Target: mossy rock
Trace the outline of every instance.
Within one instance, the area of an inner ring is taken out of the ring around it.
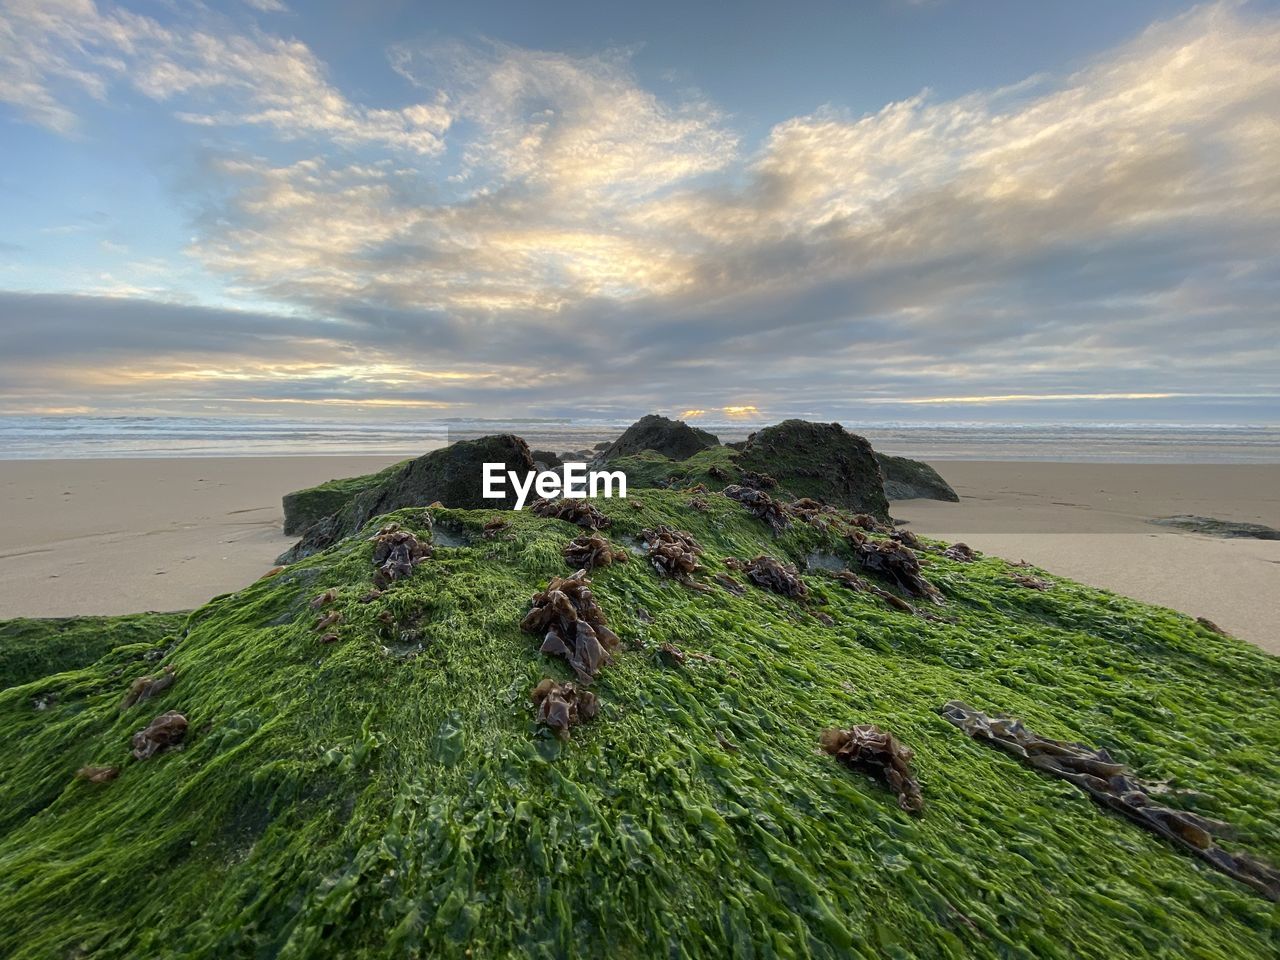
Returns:
[[[1280,924],[1275,905],[1178,848],[1093,804],[1084,794],[964,735],[935,712],[948,699],[1018,715],[1044,735],[1109,747],[1142,777],[1192,791],[1169,799],[1236,827],[1228,845],[1280,861],[1280,661],[1178,614],[1059,579],[1045,592],[1018,587],[1001,559],[955,562],[926,549],[925,572],[946,600],[925,618],[843,586],[824,568],[854,561],[835,524],[794,523],[778,537],[735,502],[712,493],[701,511],[679,490],[634,489],[629,500],[597,500],[620,547],[661,523],[690,532],[703,546],[705,592],[674,584],[638,558],[594,571],[592,592],[625,645],[593,684],[603,711],[563,743],[535,723],[529,692],[542,677],[570,678],[519,626],[533,593],[567,570],[561,550],[581,529],[522,512],[402,509],[282,572],[193,612],[182,637],[115,649],[101,660],[0,692],[0,955],[13,960],[78,956],[100,958],[673,957],[1274,957]],[[843,768],[816,748],[823,727],[878,723],[913,748],[926,803],[922,818],[905,813],[881,783]],[[373,530],[391,519],[421,536],[450,531],[450,542],[371,602]],[[715,585],[730,559],[762,553],[801,565],[807,601],[748,587],[739,596]],[[129,737],[163,711],[181,711],[191,723],[183,749],[133,761]],[[120,700],[134,678],[172,665],[177,683],[152,700],[122,712]],[[321,644],[315,621],[324,611],[342,613],[335,643]],[[83,764],[119,766],[111,783],[74,780]],[[332,588],[337,601],[317,612],[309,601]],[[663,643],[688,653],[683,666],[659,652]],[[509,526],[487,539],[483,525],[500,517]]]
[[[299,542],[279,557],[277,562],[288,565],[359,531],[371,517],[409,506],[424,506],[437,501],[449,506],[471,508],[513,506],[516,499],[510,484],[505,485],[506,497],[487,501],[483,496],[483,464],[500,462],[505,470],[512,470],[522,475],[534,469],[533,460],[525,441],[512,435],[495,435],[472,440],[464,440],[387,469],[378,474],[345,481],[331,481],[326,486],[345,483],[346,489],[356,491],[336,512],[310,525]]]
[[[884,493],[888,500],[929,499],[950,502],[958,502],[960,497],[933,467],[926,463],[908,458],[876,453],[875,456],[882,472]]]
[[[711,433],[659,415],[650,414],[628,427],[619,438],[601,449],[597,445],[598,459],[605,463],[651,450],[673,460],[684,460],[702,450],[720,445],[719,440]]]
[[[410,461],[403,461],[376,473],[349,478],[334,479],[322,484],[287,494],[283,498],[283,511],[284,515],[283,532],[287,535],[301,534],[309,527],[321,520],[337,513],[357,496],[388,481]]]
[[[738,467],[772,476],[778,481],[779,490],[795,497],[811,497],[833,505],[872,515],[883,520],[889,516],[880,470],[870,443],[863,437],[850,433],[837,423],[816,423],[793,419],[759,430],[748,438],[737,458]]]

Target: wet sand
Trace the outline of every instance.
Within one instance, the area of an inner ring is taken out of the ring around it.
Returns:
[[[333,478],[371,472],[404,458],[391,456],[24,461],[0,461],[0,618],[188,609],[258,578],[295,538],[282,536],[280,498],[285,492]],[[919,533],[966,541],[975,548],[1014,559],[1023,558],[1060,575],[1209,618],[1241,638],[1280,653],[1280,541],[1224,540],[1149,525],[1151,517],[1188,513],[1280,526],[1280,465],[1149,465],[938,461],[934,464],[962,495],[962,502],[897,501],[892,511]]]

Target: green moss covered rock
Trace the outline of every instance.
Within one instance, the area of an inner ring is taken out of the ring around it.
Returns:
[[[596,500],[613,523],[603,533],[632,559],[592,571],[592,594],[623,644],[592,686],[601,712],[563,741],[536,723],[531,691],[542,678],[572,679],[563,660],[538,653],[540,639],[519,629],[533,594],[569,571],[561,551],[582,529],[528,513],[409,508],[370,520],[358,534],[190,614],[180,631],[0,691],[0,953],[8,958],[706,957],[1273,957],[1280,929],[1276,905],[1081,794],[964,735],[936,712],[949,699],[1019,715],[1042,734],[1106,746],[1144,778],[1184,789],[1168,801],[1234,824],[1230,847],[1280,859],[1280,661],[1175,613],[1052,577],[1046,591],[1020,587],[1004,560],[953,561],[925,543],[922,571],[941,593],[942,605],[852,589],[831,571],[858,566],[844,514],[818,513],[777,536],[727,497],[638,488],[628,500]],[[823,727],[877,723],[913,749],[925,805],[922,817],[905,813],[882,783],[844,767],[817,748]],[[696,589],[665,578],[638,555],[641,531],[664,525],[691,533],[702,549]],[[369,535],[388,521],[435,545],[434,554],[377,594]],[[735,561],[762,553],[798,567],[807,597],[788,597],[751,585]],[[168,711],[188,719],[184,741],[143,761],[131,758],[131,737]],[[121,710],[125,691],[169,666],[177,680],[149,701]],[[75,776],[85,767],[119,774],[98,784]],[[860,571],[892,596],[895,586]]]
[[[848,432],[838,423],[816,423],[799,420],[789,420],[760,430],[750,436],[737,457],[738,467],[770,476],[777,480],[780,491],[793,497],[809,497],[884,519],[889,515],[879,467],[870,444],[865,438]]]
[[[287,535],[296,535],[304,533],[308,527],[338,512],[360,494],[386,483],[407,465],[410,461],[403,461],[376,473],[349,478],[334,479],[322,484],[287,494],[283,498],[283,532]]]
[[[359,531],[372,517],[408,506],[425,505],[438,501],[450,506],[468,508],[512,506],[516,500],[510,484],[505,485],[506,498],[490,500],[483,498],[483,464],[500,462],[505,469],[524,474],[535,467],[528,447],[521,438],[511,435],[495,435],[472,440],[463,440],[370,476],[330,482],[327,486],[342,484],[353,494],[335,512],[310,525],[297,544],[278,558],[280,564],[292,563]]]
[[[620,458],[635,455],[650,450],[673,460],[684,460],[701,450],[717,446],[720,441],[711,433],[659,415],[650,414],[628,427],[617,440],[600,448],[598,458],[604,462],[611,462]]]

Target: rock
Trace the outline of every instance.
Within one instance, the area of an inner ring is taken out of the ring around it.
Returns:
[[[1218,520],[1220,519],[1192,515],[1179,515],[1153,519],[1149,522],[1159,525],[1174,527],[1185,531],[1227,538],[1248,538],[1266,540],[1280,540],[1280,530],[1256,523]]]
[[[544,469],[554,470],[562,466],[563,461],[561,457],[553,452],[545,450],[532,450],[531,456],[535,464],[541,464]]]
[[[513,507],[516,496],[509,483],[502,486],[507,496],[503,500],[483,498],[483,463],[502,462],[505,469],[524,473],[534,469],[533,457],[522,438],[507,434],[460,441],[397,466],[378,484],[359,493],[334,514],[324,518],[307,529],[298,543],[278,558],[279,563],[292,563],[360,531],[372,517],[410,506],[426,506],[436,501],[450,507],[466,509]]]
[[[384,483],[409,461],[403,461],[374,474],[331,480],[319,485],[286,494],[282,499],[284,516],[283,531],[287,536],[301,534],[314,524],[337,513],[348,503],[361,493]]]
[[[959,502],[959,496],[931,465],[918,461],[876,452],[875,456],[881,470],[885,495],[888,500],[927,499],[951,502]]]
[[[673,460],[684,460],[702,450],[720,445],[718,439],[710,433],[688,425],[682,421],[673,421],[663,416],[651,414],[643,417],[631,426],[616,440],[599,452],[599,459],[605,462],[641,453],[646,450],[653,450]]]
[[[849,433],[839,423],[815,423],[799,420],[788,420],[752,433],[737,459],[739,467],[776,478],[779,489],[794,498],[807,497],[886,520],[889,514],[879,466],[869,442],[863,437]]]

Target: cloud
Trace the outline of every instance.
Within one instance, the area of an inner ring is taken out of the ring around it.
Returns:
[[[165,26],[157,20],[119,8],[101,11],[92,0],[5,0],[0,6],[0,100],[16,105],[30,121],[62,134],[72,133],[79,124],[73,104],[76,94],[105,103],[112,89],[125,86],[153,100],[181,106],[176,116],[196,125],[266,127],[284,139],[321,137],[340,146],[375,145],[412,154],[433,155],[444,149],[441,137],[452,119],[444,103],[424,101],[399,109],[375,108],[351,102],[329,82],[323,65],[303,43],[254,32],[237,32],[222,21]],[[212,110],[206,106],[216,98],[220,105]]]
[[[389,65],[421,90],[421,129],[405,134],[413,109],[379,112],[353,104],[329,84],[322,64],[301,44],[250,33],[212,40],[208,52],[125,13],[83,15],[99,39],[80,39],[100,84],[123,82],[203,123],[259,125],[284,138],[377,146],[358,157],[324,148],[285,163],[246,146],[206,156],[198,179],[208,189],[188,253],[238,293],[290,313],[233,317],[214,333],[195,330],[186,308],[167,305],[103,325],[101,301],[62,303],[93,331],[65,362],[67,371],[102,354],[135,371],[147,389],[316,401],[325,397],[461,404],[475,411],[565,408],[666,409],[749,415],[929,407],[1181,401],[1275,397],[1280,357],[1274,305],[1280,298],[1280,20],[1217,4],[1159,24],[1073,73],[943,101],[927,91],[860,117],[831,104],[780,122],[754,147],[741,144],[730,117],[701,99],[662,97],[640,85],[625,49],[580,57],[495,43],[397,45]],[[51,42],[35,75],[60,90],[84,64]],[[254,63],[271,78],[269,95],[244,89]],[[148,317],[163,328],[152,364],[142,332]],[[196,91],[219,99],[198,114],[187,102]],[[14,358],[48,340],[35,329]],[[107,46],[124,67],[93,59]],[[59,378],[52,355],[36,368]],[[29,116],[46,123],[34,96]]]

